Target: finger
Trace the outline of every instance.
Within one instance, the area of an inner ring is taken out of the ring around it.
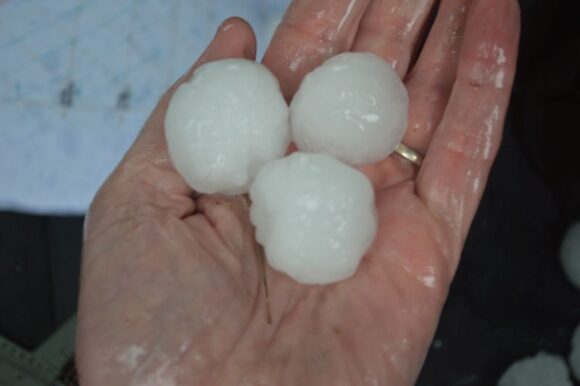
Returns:
[[[281,88],[287,100],[291,99],[304,75],[320,65],[325,59],[338,53],[350,49],[353,40],[360,20],[370,0],[294,0],[288,9],[281,23],[278,27],[265,54],[263,62],[277,77],[281,84]]]
[[[446,111],[429,148],[417,181],[417,192],[434,215],[443,225],[452,247],[451,255],[458,258],[467,232],[481,198],[483,188],[500,143],[504,120],[508,104],[515,72],[519,34],[519,8],[516,0],[475,0],[470,12],[459,61],[457,77]],[[455,269],[457,261],[451,263]]]
[[[353,51],[371,52],[376,54],[392,64],[402,78],[406,74],[415,46],[418,42],[421,32],[435,1],[431,0],[417,0],[413,1],[403,0],[374,0],[369,6],[367,11],[361,21],[353,47]]]
[[[406,83],[410,102],[408,127],[403,142],[408,146],[424,155],[431,140],[434,131],[443,116],[456,76],[460,49],[463,41],[463,36],[469,8],[473,0],[443,0],[434,23],[416,64],[407,76]]]
[[[434,23],[416,64],[406,78],[406,85],[409,95],[409,121],[403,143],[416,151],[424,156],[434,129],[438,124],[443,114],[455,79],[460,48],[467,16],[467,10],[472,0],[443,0]],[[363,166],[361,170],[369,177],[377,189],[384,189],[415,177],[417,169],[414,165],[395,154],[375,164]]]
[[[254,59],[256,50],[255,36],[251,28],[244,20],[237,18],[229,18],[219,28],[214,38],[200,58],[164,95],[148,119],[144,127],[123,161],[120,168],[133,175],[140,174],[140,178],[144,178],[149,182],[155,181],[155,187],[161,191],[183,194],[190,194],[191,190],[180,176],[174,170],[169,158],[164,132],[164,117],[170,98],[179,85],[189,79],[197,67],[206,62],[229,58],[241,58]],[[139,171],[134,171],[135,166]]]

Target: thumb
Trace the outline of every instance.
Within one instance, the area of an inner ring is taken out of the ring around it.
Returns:
[[[149,186],[153,186],[158,192],[182,195],[187,195],[192,191],[185,182],[175,171],[170,161],[164,131],[164,117],[171,97],[179,85],[189,80],[196,68],[205,63],[212,61],[229,58],[244,58],[254,60],[256,53],[256,41],[254,33],[249,24],[240,18],[229,18],[220,25],[215,36],[205,51],[192,67],[177,81],[165,93],[147,120],[143,128],[121,162],[105,185],[123,184],[129,180],[132,186],[134,182],[143,181]]]

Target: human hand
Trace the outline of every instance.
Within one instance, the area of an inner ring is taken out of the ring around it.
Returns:
[[[375,184],[379,223],[378,236],[353,278],[327,286],[303,286],[268,268],[273,325],[266,324],[264,299],[259,285],[259,265],[245,199],[203,196],[193,200],[191,190],[171,166],[164,139],[163,118],[173,87],[163,97],[131,149],[97,195],[88,214],[84,247],[77,350],[77,363],[82,385],[413,385],[431,340],[469,228],[499,144],[515,69],[519,28],[519,11],[515,0],[443,0],[427,39],[412,68],[408,71],[434,0],[295,0],[275,35],[263,61],[278,77],[286,97],[290,99],[302,77],[328,57],[345,50],[371,51],[391,62],[405,81],[410,97],[409,125],[404,142],[426,156],[420,171],[395,155],[362,169]],[[222,26],[199,62],[232,57],[255,58],[255,43],[250,27],[238,19],[229,19]]]

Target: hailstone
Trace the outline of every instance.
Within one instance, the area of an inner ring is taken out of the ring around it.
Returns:
[[[300,151],[325,153],[351,164],[356,165],[380,161],[393,152],[402,139],[406,130],[409,100],[406,88],[390,64],[372,53],[343,53],[329,59],[305,77],[290,105],[290,115],[292,139]]]
[[[532,358],[526,358],[512,364],[499,380],[498,386],[572,386],[572,382],[570,381],[566,364],[563,359],[558,356],[543,353],[539,353],[538,355]]]
[[[580,381],[580,326],[578,326],[574,332],[571,344],[572,348],[568,360],[569,366],[570,364],[571,371],[576,380]]]
[[[560,259],[566,275],[572,284],[580,289],[580,222],[569,228],[561,245],[560,254]]]
[[[346,279],[355,272],[362,258],[373,242],[377,228],[377,221],[373,187],[365,175],[328,155],[296,152],[285,158],[269,162],[259,172],[250,189],[251,200],[250,217],[256,228],[256,239],[264,248],[267,259],[271,266],[303,284],[326,284]]]
[[[191,80],[180,85],[170,100],[165,119],[165,132],[169,153],[176,169],[193,189],[201,193],[222,193],[231,195],[246,193],[259,168],[270,160],[283,157],[290,142],[288,107],[281,92],[277,79],[265,66],[245,59],[227,59],[202,65],[195,71]]]

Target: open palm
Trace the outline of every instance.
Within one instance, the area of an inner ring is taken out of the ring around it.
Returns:
[[[410,119],[404,143],[427,156],[420,170],[396,155],[362,169],[375,184],[379,221],[378,237],[353,278],[328,286],[303,286],[268,268],[273,324],[267,324],[264,298],[260,281],[260,266],[245,197],[194,196],[170,163],[163,134],[163,120],[169,97],[179,82],[163,97],[131,149],[97,195],[88,214],[84,246],[77,357],[81,385],[249,385],[413,385],[421,367],[499,143],[514,74],[519,28],[519,14],[516,0],[442,0],[424,45],[422,40],[435,0],[294,0],[265,55],[264,63],[278,76],[285,95],[290,100],[302,77],[329,56],[347,50],[374,52],[392,63],[407,85],[410,97]],[[255,57],[255,42],[251,28],[238,18],[227,20],[198,63],[229,57]]]

